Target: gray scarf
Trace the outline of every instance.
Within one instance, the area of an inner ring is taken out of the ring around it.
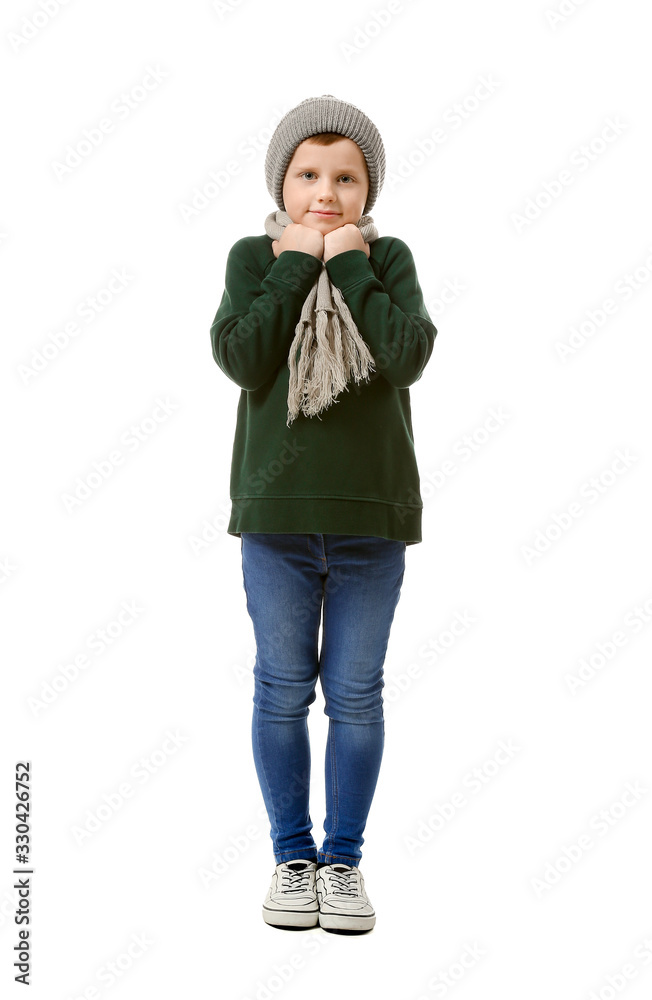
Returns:
[[[374,363],[374,359],[359,332],[340,290],[330,280],[325,264],[322,259],[322,270],[304,303],[301,315],[289,353],[288,364],[290,371],[287,426],[289,427],[301,410],[309,418],[329,407],[346,387],[352,376],[357,383],[366,378]],[[285,227],[293,222],[286,212],[278,210],[269,214],[265,221],[265,232],[274,240],[280,240]],[[370,215],[364,215],[357,224],[365,242],[369,243],[378,238],[378,232]],[[301,348],[298,366],[296,356]]]

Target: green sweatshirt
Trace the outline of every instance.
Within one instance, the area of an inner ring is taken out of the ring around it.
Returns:
[[[361,250],[348,250],[329,259],[325,265],[332,283],[338,287],[375,362],[368,382],[351,383],[329,408],[310,418],[302,413],[287,427],[289,375],[288,356],[305,299],[319,275],[323,261],[305,252],[286,250],[276,259],[269,235],[243,237],[229,250],[223,295],[210,332],[214,359],[225,374],[242,389],[238,406],[230,479],[231,515],[227,532],[239,538],[242,532],[289,533],[327,533],[381,537],[413,544],[421,542],[422,503],[412,427],[409,387],[420,378],[432,352],[437,332],[426,310],[411,251],[400,239],[385,236],[369,243],[370,258]]]

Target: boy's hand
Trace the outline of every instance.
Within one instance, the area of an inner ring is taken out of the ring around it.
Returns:
[[[351,224],[347,224],[329,233],[324,236],[324,251],[323,258],[324,262],[340,253],[350,250],[363,250],[369,259],[370,255],[369,244],[365,242],[358,226]]]
[[[324,239],[321,233],[314,229],[300,224],[291,223],[286,226],[280,240],[272,241],[272,249],[277,259],[284,250],[295,250],[308,253],[321,260],[324,248]]]

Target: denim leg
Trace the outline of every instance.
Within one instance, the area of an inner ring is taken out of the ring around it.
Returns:
[[[252,740],[256,770],[269,819],[276,863],[316,855],[320,861],[359,865],[364,831],[377,782],[384,747],[384,723],[382,707],[383,667],[394,612],[398,603],[405,565],[406,543],[371,536],[242,533],[243,582],[257,645]],[[319,675],[329,722],[326,752],[326,836],[322,851],[316,851],[309,811],[310,757],[307,718]],[[318,647],[323,600],[323,645]]]
[[[253,623],[257,649],[254,676],[255,685],[252,724],[252,742],[255,765],[270,824],[270,832],[276,863],[316,855],[309,806],[311,760],[307,719],[310,706],[316,698],[315,690],[318,673],[318,637],[321,618],[323,590],[320,562],[311,556],[305,535],[242,533],[243,578],[248,610]]]
[[[323,549],[329,574],[324,587],[323,641],[320,656],[320,677],[329,723],[325,768],[326,778],[326,799],[325,840],[318,861],[359,866],[363,834],[377,783],[384,747],[384,724],[382,690],[385,657],[395,610],[399,600],[405,565],[406,543],[372,536],[323,535]]]

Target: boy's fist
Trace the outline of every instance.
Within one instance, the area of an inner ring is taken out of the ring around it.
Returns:
[[[280,240],[272,241],[272,248],[276,259],[285,250],[295,250],[308,253],[321,260],[324,249],[324,238],[320,232],[307,226],[291,223],[286,226]]]
[[[364,241],[362,234],[358,226],[351,224],[347,224],[323,236],[324,238],[324,262],[340,253],[350,250],[362,250],[369,259],[370,254],[369,244]]]

